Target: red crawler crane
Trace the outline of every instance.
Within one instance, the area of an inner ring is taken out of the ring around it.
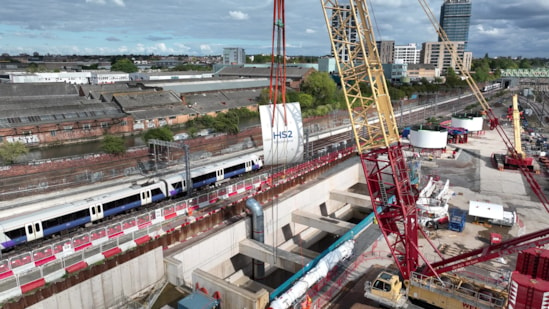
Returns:
[[[438,276],[443,272],[453,270],[531,247],[542,245],[549,242],[549,229],[520,237],[445,260],[434,244],[430,243],[433,249],[439,256],[439,262],[431,262],[424,257],[418,247],[418,234],[422,233],[429,240],[418,223],[415,203],[416,197],[412,189],[389,94],[371,23],[366,0],[351,0],[346,4],[340,4],[338,0],[321,0],[333,52],[338,69],[355,139],[371,198],[373,208],[378,223],[402,277],[406,280],[423,265],[423,273],[429,276]],[[518,158],[518,153],[510,139],[506,135],[478,87],[466,69],[443,30],[434,17],[425,0],[418,0],[453,58],[463,79],[467,82],[487,115],[491,129],[497,130],[511,154]],[[522,164],[518,167],[545,208],[549,211],[549,201],[526,166]],[[361,90],[360,83],[366,83],[370,86],[372,94],[368,95]],[[378,118],[376,122],[369,121],[373,117]]]

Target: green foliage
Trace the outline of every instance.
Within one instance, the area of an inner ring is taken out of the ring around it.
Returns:
[[[111,71],[123,72],[128,73],[133,73],[138,71],[137,67],[131,60],[126,58],[122,58],[115,61],[111,66]]]
[[[227,113],[219,113],[215,118],[213,124],[213,129],[218,132],[223,132],[231,134],[237,134],[239,131],[239,118],[237,114],[229,112]]]
[[[461,79],[456,73],[453,68],[449,67],[447,70],[446,75],[446,84],[447,86],[452,88],[457,87],[464,85],[466,85],[466,82],[462,80]]]
[[[302,109],[306,109],[313,108],[314,106],[314,99],[312,95],[305,93],[300,92],[296,94],[295,100],[290,100],[290,102],[299,102]]]
[[[5,142],[0,145],[0,158],[5,162],[9,164],[13,164],[19,156],[26,154],[29,150],[28,149],[23,143],[19,142],[9,143],[10,142]]]
[[[265,88],[261,90],[261,92],[257,98],[257,101],[259,105],[266,105],[270,103],[270,98],[269,89],[267,88]]]
[[[243,107],[243,108],[229,110],[227,113],[220,113],[213,117],[209,115],[204,115],[188,121],[186,124],[187,131],[193,138],[201,129],[212,129],[218,132],[222,132],[230,134],[237,134],[239,130],[240,119],[247,119],[259,117],[259,113],[255,112]]]
[[[331,78],[329,74],[325,72],[313,72],[305,79],[301,85],[301,91],[310,95],[313,97],[314,106],[316,106],[333,103],[334,98],[336,97],[336,93],[337,87],[335,81]]]
[[[111,135],[105,135],[103,140],[102,143],[102,150],[109,154],[117,154],[115,155],[121,154],[126,152],[126,147],[123,138],[117,136]]]
[[[195,127],[191,127],[187,126],[188,127],[187,131],[190,136],[194,138],[197,134],[199,130]]]
[[[47,72],[47,68],[43,65],[39,65],[36,63],[33,62],[29,64],[26,69],[29,73],[43,72]]]
[[[427,124],[434,125],[439,125],[440,123],[440,121],[435,117],[431,117],[426,119]]]
[[[153,139],[165,141],[173,141],[174,139],[174,135],[172,131],[167,127],[162,127],[158,128],[153,128],[148,130],[143,134],[143,138],[146,143],[150,140]]]
[[[246,63],[262,63],[260,64],[266,63],[270,63],[271,61],[271,55],[265,55],[259,54],[257,55],[247,55],[246,58]],[[253,57],[253,61],[252,59]]]

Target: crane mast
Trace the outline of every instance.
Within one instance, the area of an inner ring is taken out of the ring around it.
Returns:
[[[408,169],[399,138],[399,133],[374,36],[366,0],[351,0],[348,5],[340,5],[338,0],[321,0],[333,52],[336,62],[358,151],[364,172],[373,207],[377,221],[402,276],[406,279],[418,268],[420,253],[418,246],[418,222],[415,204],[416,198],[413,192],[408,174]],[[360,84],[368,84],[372,93],[367,94]]]
[[[490,125],[490,129],[495,129],[502,139],[507,149],[508,153],[518,164],[518,168],[528,183],[533,192],[538,198],[546,210],[549,212],[549,199],[545,194],[540,186],[527,166],[527,162],[519,145],[513,143],[500,124],[497,116],[495,116],[491,108],[482,94],[480,90],[465,66],[462,59],[458,57],[455,48],[442,28],[438,23],[436,18],[426,1],[427,0],[418,0],[421,6],[437,33],[446,49],[449,51],[462,79],[466,81],[477,100],[480,104],[488,119]]]
[[[421,258],[424,274],[432,276],[507,254],[514,248],[526,248],[543,245],[549,242],[549,229],[515,238],[515,239],[450,258],[446,260],[417,223],[416,197],[412,189],[407,166],[382,67],[367,6],[367,0],[348,0],[346,4],[340,4],[338,0],[321,0],[324,15],[333,52],[346,102],[358,152],[370,195],[374,213],[383,235],[402,277],[408,281],[412,272],[419,271]],[[499,123],[497,118],[490,107],[449,40],[444,31],[439,25],[425,0],[418,0],[451,55],[453,61],[462,77],[468,84],[487,116],[491,129],[495,129],[502,138],[510,154],[517,158],[521,156]],[[545,208],[549,211],[549,201],[532,174],[523,163],[518,167]],[[418,248],[418,233],[423,235],[439,258],[437,262],[429,262]],[[369,85],[372,93],[367,93],[361,85]]]

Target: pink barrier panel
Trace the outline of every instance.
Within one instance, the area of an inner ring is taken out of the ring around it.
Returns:
[[[148,235],[144,235],[146,236],[143,236],[139,238],[135,239],[135,242],[138,246],[147,242],[152,238]]]
[[[46,282],[44,278],[42,278],[37,280],[26,284],[21,286],[21,290],[23,294],[24,294],[33,290],[41,287],[45,285]]]
[[[13,275],[13,271],[10,270],[6,272],[0,274],[0,280],[6,278],[7,278]]]
[[[172,213],[168,215],[165,216],[165,220],[168,220],[177,216],[177,213],[173,212],[175,213]]]
[[[85,261],[81,261],[77,263],[70,266],[64,269],[68,272],[66,273],[73,273],[85,268],[89,266],[88,265]]]
[[[45,264],[50,262],[57,259],[56,258],[55,256],[51,256],[37,261],[35,261],[35,266],[37,266],[37,267]]]
[[[75,251],[80,251],[89,247],[93,245],[92,244],[90,241],[90,243],[84,244],[74,248]]]
[[[122,252],[122,251],[119,247],[115,247],[115,248],[110,249],[102,253],[106,259],[113,256],[118,254]]]

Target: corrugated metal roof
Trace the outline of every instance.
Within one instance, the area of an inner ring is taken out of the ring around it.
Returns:
[[[0,83],[0,97],[21,96],[34,96],[67,95],[74,95],[78,94],[78,86],[61,82],[55,82],[50,83]]]
[[[35,125],[49,123],[54,123],[92,119],[111,118],[118,118],[126,116],[116,105],[109,102],[103,102],[99,100],[91,100],[84,97],[76,96],[49,96],[47,97],[22,97],[0,98],[0,128],[9,128],[18,127],[26,125]]]
[[[170,91],[142,91],[144,92],[126,93],[117,93],[113,95],[114,100],[120,105],[125,112],[129,112],[138,110],[142,110],[144,108],[157,108],[168,105],[181,105],[182,103],[181,99],[172,92]]]
[[[256,99],[260,94],[260,90],[242,90],[238,91],[224,91],[204,93],[191,94],[184,96],[185,104],[200,114],[204,114],[210,112],[219,111],[236,108],[244,107],[257,104]]]
[[[172,83],[144,83],[145,86],[152,86],[161,87],[166,90],[171,90],[177,93],[183,93],[204,92],[252,88],[263,88],[269,86],[269,80],[266,78],[254,78],[252,79],[220,79],[196,80],[184,82]]]
[[[271,70],[270,67],[258,67],[236,66],[228,66],[221,69],[217,74],[219,76],[226,76],[259,77],[265,77],[269,78],[271,74]],[[287,78],[294,79],[300,79],[311,70],[315,70],[314,68],[300,67],[286,67],[286,74]]]

